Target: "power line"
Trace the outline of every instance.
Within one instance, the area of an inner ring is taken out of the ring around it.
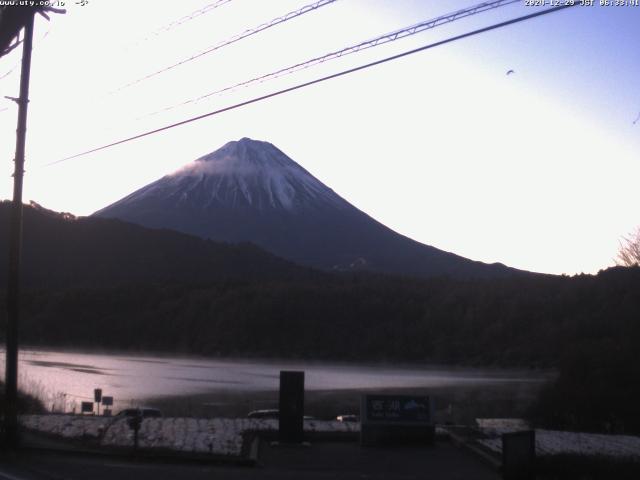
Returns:
[[[3,51],[0,52],[1,55],[3,56],[8,54],[22,44],[23,40],[16,38],[15,42],[6,47]]]
[[[214,91],[153,112],[144,116],[150,116],[203,100],[240,87],[247,87],[256,83],[260,83],[282,77],[310,67],[354,53],[391,42],[470,16],[518,2],[521,0],[497,0],[486,2],[464,9],[453,12],[406,27],[402,29],[396,30],[366,41],[299,63],[244,81]]]
[[[198,17],[216,9],[232,1],[233,0],[218,0],[188,14],[152,32],[140,41],[140,43],[148,40],[152,37],[158,36],[165,32],[172,30],[172,29]]]
[[[187,58],[149,74],[125,85],[114,91],[114,93],[134,85],[182,65],[246,38],[285,22],[305,14],[332,3],[337,0],[319,0],[314,3],[306,5],[296,10],[287,13],[251,29],[248,29],[241,33],[235,35],[230,38]]]
[[[551,8],[498,23],[449,38],[379,60],[359,66],[280,90],[197,116],[120,140],[76,154],[43,165],[50,166],[93,153],[177,127],[219,114],[297,90],[332,79],[340,77],[378,65],[395,60],[420,52],[469,37],[521,22],[578,5],[578,3],[574,3]]]
[[[17,68],[20,64],[22,62],[18,61],[9,69],[9,70],[4,73],[0,75],[0,80],[2,80],[12,74]],[[49,34],[51,30],[52,27],[49,27],[49,28],[42,36],[37,42],[43,41]],[[37,45],[33,47],[34,52],[35,51],[39,45]]]
[[[17,68],[19,64],[19,63],[20,62],[16,63],[7,71],[4,74],[0,75],[0,80],[1,80],[7,77],[13,73]]]
[[[197,17],[198,17],[218,8],[232,1],[233,0],[218,0],[214,2],[194,11],[191,13],[180,18],[153,32],[152,31],[152,35],[158,35],[163,32],[168,31]]]

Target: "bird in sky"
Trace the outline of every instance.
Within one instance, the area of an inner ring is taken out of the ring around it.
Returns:
[[[512,69],[509,69],[506,73],[507,76],[515,73],[516,72]]]
[[[639,120],[640,122],[640,112],[634,121],[633,120],[633,125],[635,125]]]

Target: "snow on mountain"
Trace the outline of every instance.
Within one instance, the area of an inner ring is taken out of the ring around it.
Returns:
[[[345,201],[270,143],[254,141],[246,138],[236,142],[230,142],[221,148],[186,165],[172,173],[127,197],[117,204],[123,205],[149,198],[168,196],[174,198],[178,204],[190,203],[205,210],[215,205],[225,205],[231,208],[250,207],[260,210],[273,209],[296,210],[309,203],[318,202],[339,206]]]

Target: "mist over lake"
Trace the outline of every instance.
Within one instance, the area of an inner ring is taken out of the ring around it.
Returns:
[[[80,402],[93,400],[93,388],[101,388],[104,396],[114,396],[114,410],[159,397],[186,397],[217,393],[226,394],[265,392],[277,391],[279,387],[279,370],[305,370],[305,386],[307,391],[334,390],[351,390],[462,387],[476,388],[483,385],[494,387],[500,385],[544,382],[546,378],[543,374],[517,370],[439,367],[431,366],[403,366],[247,359],[212,359],[166,356],[67,352],[46,350],[22,350],[20,354],[20,388],[38,395],[48,408],[79,410]]]

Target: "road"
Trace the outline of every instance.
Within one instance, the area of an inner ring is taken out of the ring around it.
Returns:
[[[234,480],[255,479],[281,479],[342,480],[361,479],[379,480],[386,479],[493,480],[497,480],[501,477],[494,471],[469,454],[446,442],[438,443],[436,447],[376,448],[362,448],[355,442],[315,443],[308,447],[275,447],[263,441],[260,447],[259,462],[257,466],[237,466],[233,465],[159,461],[138,461],[121,457],[35,451],[23,451],[0,455],[0,480],[121,480],[210,479],[221,478]]]

